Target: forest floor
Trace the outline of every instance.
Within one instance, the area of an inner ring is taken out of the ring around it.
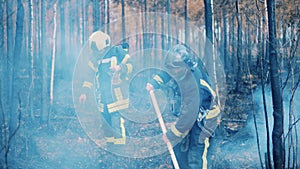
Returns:
[[[78,168],[87,168],[91,169],[96,168],[104,169],[111,168],[125,168],[136,169],[134,168],[153,169],[172,168],[171,158],[167,152],[153,157],[145,158],[130,158],[115,155],[100,148],[85,134],[76,116],[72,99],[72,89],[71,82],[65,81],[61,81],[56,83],[56,98],[54,103],[53,112],[50,116],[49,127],[40,127],[37,131],[31,131],[27,124],[20,128],[18,136],[16,140],[16,146],[14,150],[14,159],[10,159],[10,168],[20,168],[24,169],[28,168],[32,169],[39,168],[47,169],[57,168],[61,169]],[[254,126],[253,116],[251,108],[252,99],[249,94],[249,87],[246,93],[232,93],[228,95],[226,114],[223,116],[223,120],[214,137],[211,141],[210,150],[210,168],[220,168],[224,169],[229,168],[261,168],[260,160],[257,145],[257,141]],[[264,117],[261,115],[256,117],[258,128],[264,129]],[[261,157],[264,157],[265,149],[263,145]],[[255,103],[255,112],[259,109],[258,103]]]

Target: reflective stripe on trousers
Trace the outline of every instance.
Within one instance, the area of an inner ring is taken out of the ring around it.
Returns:
[[[209,139],[207,138],[204,143],[199,143],[199,136],[201,132],[201,127],[200,129],[196,123],[195,123],[188,136],[187,137],[189,143],[187,151],[183,151],[187,145],[185,145],[186,141],[181,142],[173,148],[176,155],[180,168],[181,169],[202,169],[200,168],[206,169],[208,168],[207,155],[208,150],[209,146]]]

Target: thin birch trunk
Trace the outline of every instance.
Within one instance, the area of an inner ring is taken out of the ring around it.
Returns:
[[[53,17],[54,24],[54,28],[52,40],[53,42],[52,55],[51,70],[50,87],[50,107],[52,107],[53,103],[53,96],[54,80],[55,67],[56,51],[56,44],[57,38],[56,40],[57,32],[57,21],[56,17],[57,13],[57,5],[55,2],[54,7],[54,19]]]
[[[33,98],[34,86],[35,73],[34,72],[34,57],[33,46],[34,46],[32,37],[33,37],[34,23],[33,19],[34,17],[34,7],[33,0],[28,0],[28,10],[29,8],[28,17],[28,24],[29,22],[28,29],[28,53],[30,66],[29,64],[29,70],[31,70],[31,74],[30,75],[31,79],[30,83],[28,99],[29,103],[30,111],[30,117],[33,122],[34,118],[34,109]]]
[[[42,81],[42,103],[41,120],[41,124],[47,124],[48,121],[47,120],[49,112],[48,111],[48,104],[49,98],[48,91],[47,86],[48,88],[48,67],[46,49],[46,26],[45,20],[46,16],[46,7],[45,0],[41,0],[41,31],[41,40],[40,38],[41,45],[40,54],[42,58]]]

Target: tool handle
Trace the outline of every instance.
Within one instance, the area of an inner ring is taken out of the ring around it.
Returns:
[[[152,102],[153,105],[158,119],[159,121],[160,126],[164,135],[167,132],[165,124],[162,117],[161,112],[158,105],[155,95],[153,90],[150,90],[150,95]],[[172,161],[175,168],[175,169],[179,169],[178,161],[177,160],[175,154],[173,150],[173,148],[168,138],[166,138],[166,142],[168,150],[171,156]]]

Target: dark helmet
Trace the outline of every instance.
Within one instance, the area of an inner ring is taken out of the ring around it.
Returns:
[[[122,43],[121,45],[123,49],[123,50],[128,51],[129,49],[129,44],[126,42]]]
[[[189,55],[188,49],[183,45],[177,44],[179,45],[176,45],[170,49],[166,57],[165,56],[164,64],[165,68],[171,73],[171,75],[180,80],[184,78],[188,70],[188,67],[185,61],[186,61]]]

